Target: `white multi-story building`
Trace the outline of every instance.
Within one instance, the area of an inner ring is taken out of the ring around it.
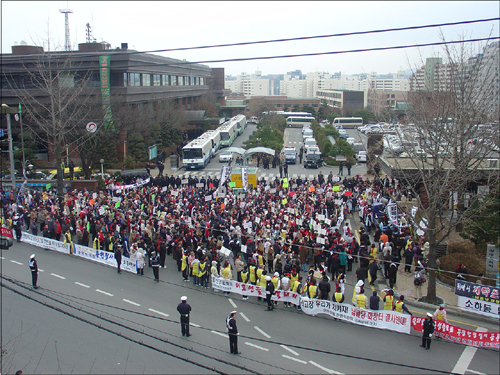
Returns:
[[[249,74],[243,73],[237,76],[235,80],[225,80],[225,88],[230,90],[235,93],[242,93],[246,96],[266,96],[271,95],[270,88],[270,81],[266,78],[262,78],[262,75],[260,71],[256,71],[255,74]]]

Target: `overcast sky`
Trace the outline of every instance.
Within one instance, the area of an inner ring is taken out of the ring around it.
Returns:
[[[463,21],[499,17],[499,1],[412,2],[408,1],[389,2],[285,1],[268,1],[256,2],[242,1],[204,2],[90,1],[2,1],[2,53],[10,53],[12,45],[22,43],[42,45],[46,48],[49,34],[51,49],[64,49],[65,18],[58,10],[69,8],[74,12],[69,15],[71,45],[76,49],[78,43],[85,42],[86,23],[91,23],[96,41],[106,41],[114,48],[125,42],[133,49],[142,51],[322,35]],[[447,40],[482,38],[499,35],[499,21],[445,27],[357,36],[337,37],[313,40],[274,43],[251,46],[227,47],[188,51],[168,52],[165,56],[192,61],[201,61],[338,51],[440,42],[440,29]],[[224,67],[226,74],[254,73],[258,69],[264,74],[279,74],[298,69],[305,73],[319,71],[350,74],[376,72],[380,74],[413,68],[427,57],[437,55],[443,48],[439,47],[411,48],[397,50],[234,62],[207,63],[211,67]]]

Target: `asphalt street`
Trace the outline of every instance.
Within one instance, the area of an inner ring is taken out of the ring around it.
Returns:
[[[365,327],[334,320],[326,316],[310,316],[280,304],[271,312],[266,311],[264,304],[252,298],[244,302],[238,294],[227,295],[184,282],[171,257],[167,257],[167,267],[160,270],[160,283],[154,283],[152,269],[146,267],[144,277],[125,272],[118,274],[115,269],[86,260],[16,242],[13,247],[1,252],[2,280],[2,349],[8,351],[2,357],[2,373],[12,373],[21,368],[26,373],[139,373],[200,374],[205,373],[340,374],[398,374],[443,373],[494,374],[499,372],[498,350],[470,348],[442,340],[433,340],[430,352],[420,348],[420,333],[414,332],[408,335]],[[191,316],[191,338],[181,337],[177,308],[181,295],[186,295],[193,309]],[[225,320],[231,310],[237,310],[240,355],[230,355]],[[462,318],[453,324],[473,329],[498,332],[498,325]],[[32,289],[28,263],[31,252],[36,254],[40,270],[38,291]],[[352,294],[355,277],[352,271],[347,278],[346,301]],[[291,165],[290,173],[302,173],[302,165]],[[411,308],[413,314],[423,316],[426,311]],[[353,229],[357,230],[357,219],[349,219]],[[220,171],[220,165],[215,158],[211,163]],[[290,133],[287,140],[293,142],[294,134]],[[323,166],[325,175],[332,169]],[[248,139],[244,134],[238,141]]]

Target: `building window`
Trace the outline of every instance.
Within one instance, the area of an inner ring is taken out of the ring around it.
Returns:
[[[162,85],[165,86],[169,86],[170,84],[169,80],[169,76],[167,75],[162,75]]]
[[[161,75],[157,74],[153,75],[153,86],[161,86]]]
[[[177,81],[177,85],[179,86],[183,86],[184,84],[184,77],[180,76],[179,76]]]
[[[276,104],[276,105],[277,108],[281,108],[283,106],[280,104]]]
[[[318,104],[312,104],[312,107],[316,107],[314,108],[318,107]]]
[[[151,75],[149,74],[142,74],[142,86],[151,86]]]
[[[141,86],[141,74],[137,73],[124,73],[124,86]]]
[[[200,85],[205,85],[205,78],[204,77],[200,77]]]
[[[196,77],[191,77],[191,85],[196,85],[196,81],[195,83],[196,80]]]
[[[177,76],[170,76],[170,85],[172,86],[176,86],[177,84]]]

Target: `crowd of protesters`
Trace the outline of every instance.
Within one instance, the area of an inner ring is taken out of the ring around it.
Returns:
[[[120,184],[112,178],[106,182],[107,190],[96,193],[72,190],[60,197],[53,191],[28,191],[15,202],[11,191],[2,191],[2,226],[13,228],[19,241],[23,229],[37,235],[121,254],[137,261],[137,273],[142,276],[145,267],[159,261],[159,267],[165,267],[166,256],[172,256],[184,280],[208,289],[211,274],[269,288],[297,291],[311,298],[331,299],[337,302],[344,301],[344,288],[346,273],[355,272],[358,281],[352,301],[355,305],[368,308],[368,304],[355,296],[364,293],[363,285],[367,279],[373,284],[380,269],[392,287],[396,284],[399,264],[404,263],[406,271],[425,276],[427,244],[422,238],[412,238],[408,218],[399,214],[396,222],[391,222],[385,209],[391,199],[400,199],[406,192],[395,181],[387,178],[370,180],[357,176],[339,178],[330,174],[326,177],[320,172],[313,180],[299,178],[263,180],[247,191],[230,188],[225,180],[219,187],[219,179],[211,179],[161,175],[144,181],[142,177],[129,177]],[[358,214],[361,229],[359,240],[343,217],[354,217]]]

